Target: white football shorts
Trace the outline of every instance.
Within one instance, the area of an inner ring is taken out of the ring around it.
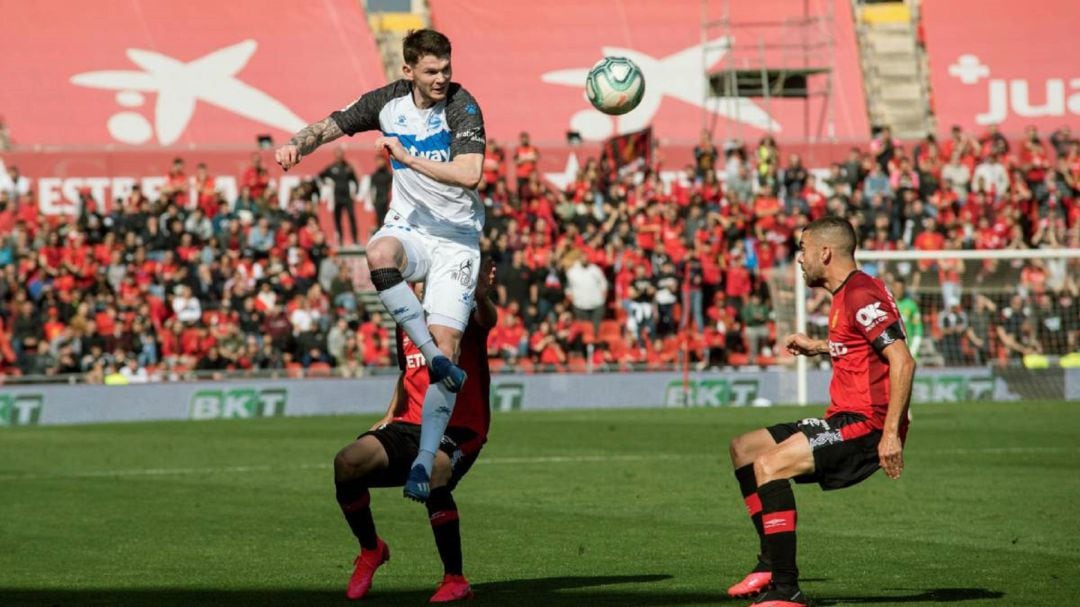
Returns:
[[[481,259],[479,244],[468,239],[437,236],[421,231],[415,226],[400,222],[393,222],[393,212],[387,218],[387,223],[372,236],[368,245],[381,238],[392,237],[403,245],[407,261],[403,277],[409,283],[424,282],[423,305],[429,325],[441,325],[464,331],[474,305],[474,292]]]

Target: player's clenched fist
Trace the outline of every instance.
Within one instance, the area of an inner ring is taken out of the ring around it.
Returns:
[[[375,145],[377,152],[388,152],[394,160],[404,163],[409,156],[409,153],[396,137],[384,137],[376,138]]]
[[[796,356],[800,355],[811,356],[818,354],[816,347],[816,342],[804,334],[789,334],[784,340],[784,347],[789,353]]]
[[[299,149],[296,145],[287,144],[278,148],[275,153],[275,161],[286,171],[295,166],[300,162],[301,156]]]

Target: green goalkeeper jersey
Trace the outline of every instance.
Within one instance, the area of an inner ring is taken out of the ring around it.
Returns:
[[[913,298],[906,296],[896,303],[899,310],[906,331],[909,337],[919,337],[923,336],[923,326],[920,312],[917,304]]]

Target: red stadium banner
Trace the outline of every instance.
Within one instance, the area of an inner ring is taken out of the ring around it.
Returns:
[[[923,3],[923,26],[930,65],[935,111],[941,131],[955,125],[980,132],[990,125],[999,125],[1001,132],[1018,136],[1027,125],[1035,125],[1045,133],[1075,121],[1080,114],[1080,77],[1075,60],[1076,25],[1080,20],[1080,4],[1074,0],[1042,0],[1037,3],[1012,2],[1005,0],[940,0]]]
[[[651,125],[660,141],[693,145],[703,127],[710,125],[719,136],[730,133],[750,142],[771,130],[781,141],[804,140],[804,123],[831,116],[832,130],[821,135],[842,140],[864,140],[868,135],[866,105],[849,0],[763,0],[708,3],[707,19],[716,20],[724,4],[730,4],[730,18],[741,21],[798,22],[807,6],[811,15],[833,14],[832,27],[822,38],[832,39],[831,67],[833,71],[832,107],[824,113],[820,97],[808,104],[798,99],[742,99],[730,104],[707,99],[707,71],[763,58],[772,66],[792,66],[798,56],[790,45],[800,37],[777,28],[762,50],[735,57],[728,53],[726,44],[737,35],[737,46],[757,48],[757,33],[708,29],[710,40],[702,41],[702,1],[692,0],[622,2],[615,0],[551,0],[543,2],[493,2],[485,0],[431,0],[433,25],[448,35],[454,45],[454,77],[476,96],[483,109],[489,136],[502,141],[516,139],[518,131],[529,130],[534,142],[564,142],[568,130],[577,131],[586,141],[601,142],[614,135],[638,131]],[[642,69],[647,83],[644,97],[638,108],[620,117],[609,117],[591,108],[584,95],[584,81],[589,68],[604,55],[629,57]]]
[[[4,2],[0,43],[0,111],[17,145],[103,145],[149,147],[183,145],[254,144],[257,134],[269,134],[279,141],[385,82],[381,60],[359,3],[354,0],[322,0],[318,2],[289,2],[281,0],[186,0],[180,3],[155,0],[95,0],[91,2],[40,0],[32,2]]]

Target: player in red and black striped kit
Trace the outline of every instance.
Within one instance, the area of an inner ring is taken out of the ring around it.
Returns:
[[[760,592],[751,607],[801,607],[809,603],[799,588],[796,561],[796,505],[790,481],[818,483],[824,490],[839,489],[859,483],[881,467],[892,480],[900,476],[903,466],[902,450],[908,427],[908,410],[915,365],[906,344],[905,331],[894,300],[880,281],[858,270],[854,258],[856,235],[848,220],[830,215],[806,225],[800,242],[799,263],[809,286],[828,288],[833,297],[829,318],[828,340],[814,340],[803,334],[788,335],[784,345],[792,355],[830,355],[834,372],[830,385],[830,404],[823,418],[812,418],[753,431],[735,438],[730,445],[732,461],[744,500],[759,536],[761,551],[758,564],[750,574],[727,591],[732,596],[747,596]]]
[[[399,366],[402,371],[385,417],[338,453],[334,461],[337,500],[349,525],[362,547],[347,589],[349,599],[361,599],[370,588],[374,572],[391,557],[387,543],[377,536],[370,506],[369,488],[403,486],[419,449],[423,406],[429,382],[427,364],[419,348],[407,337],[399,326],[397,335]],[[497,312],[488,295],[494,272],[489,260],[485,259],[481,264],[474,295],[476,304],[462,337],[459,364],[470,377],[460,392],[433,467],[430,495],[426,504],[438,551],[444,566],[444,579],[430,602],[446,602],[472,597],[472,591],[462,572],[462,558],[458,511],[451,492],[476,460],[487,437],[490,424],[490,375],[487,356],[488,331],[497,323]]]

